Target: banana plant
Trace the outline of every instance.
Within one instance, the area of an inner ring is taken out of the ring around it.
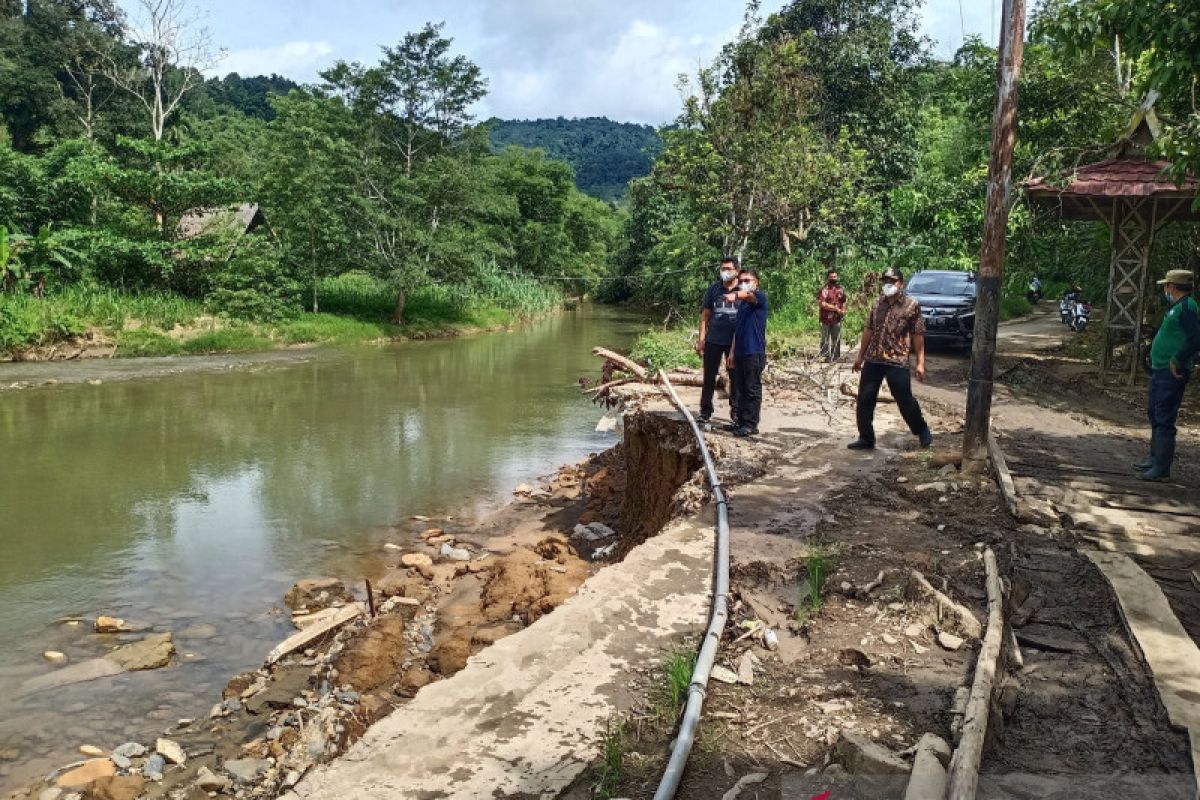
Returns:
[[[24,290],[29,285],[29,276],[19,256],[28,238],[22,234],[9,232],[6,227],[0,226],[0,290],[11,292]]]

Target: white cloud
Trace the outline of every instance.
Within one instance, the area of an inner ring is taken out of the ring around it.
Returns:
[[[310,73],[331,60],[334,48],[327,40],[314,41],[294,41],[271,47],[240,49],[228,52],[212,73],[220,75],[236,72],[242,76],[263,75],[275,73],[287,76]]]
[[[680,111],[681,99],[676,86],[679,74],[694,75],[700,65],[707,64],[736,33],[736,26],[711,35],[674,35],[664,26],[637,17],[617,30],[593,37],[588,49],[576,49],[571,59],[557,58],[550,63],[532,63],[526,67],[504,69],[493,73],[487,105],[490,113],[507,118],[529,118],[549,116],[602,116],[657,125],[672,120]]]

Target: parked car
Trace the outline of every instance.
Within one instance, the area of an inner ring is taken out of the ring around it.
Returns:
[[[907,294],[917,300],[920,304],[925,323],[927,341],[944,342],[969,347],[973,340],[975,318],[976,276],[973,272],[927,270],[913,274],[906,284]]]

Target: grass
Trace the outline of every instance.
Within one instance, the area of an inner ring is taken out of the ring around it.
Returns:
[[[407,300],[404,326],[391,324],[396,294],[386,282],[360,271],[322,280],[317,289],[322,313],[301,312],[272,326],[228,319],[219,324],[196,325],[207,314],[201,301],[164,292],[131,293],[107,288],[73,286],[39,298],[28,295],[0,294],[0,354],[68,340],[96,329],[116,338],[118,357],[241,352],[308,343],[345,344],[410,338],[423,339],[507,326],[562,307],[565,296],[556,288],[542,286],[536,280],[489,271],[470,286],[425,285],[411,292]],[[178,325],[197,329],[189,334],[167,336]]]
[[[690,649],[680,648],[669,652],[663,661],[653,683],[650,688],[649,695],[655,714],[661,720],[674,720],[686,698],[688,689],[691,682],[696,660],[696,652]]]
[[[822,591],[833,566],[834,554],[832,548],[822,546],[816,548],[808,554],[805,560],[805,574],[799,583],[796,615],[798,621],[819,615],[823,604]]]
[[[610,800],[617,796],[618,789],[625,775],[625,756],[627,744],[622,720],[610,718],[602,738],[602,756],[593,790],[593,796],[602,800]]]

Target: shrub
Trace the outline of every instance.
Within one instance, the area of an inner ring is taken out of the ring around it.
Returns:
[[[178,342],[161,332],[150,329],[137,329],[120,332],[117,337],[117,354],[123,357],[138,357],[174,355],[181,352],[182,348]]]
[[[267,322],[283,319],[296,313],[300,306],[301,285],[288,273],[277,249],[268,239],[260,236],[245,236],[237,244],[231,256],[219,266],[212,266],[209,278],[209,289],[204,302],[211,311],[233,318]]]

